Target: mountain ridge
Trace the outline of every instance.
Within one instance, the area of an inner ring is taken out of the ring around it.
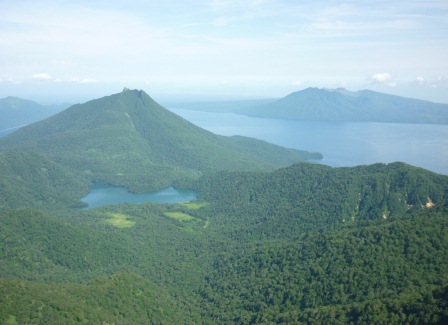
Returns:
[[[58,112],[67,107],[66,105],[41,105],[33,101],[13,96],[10,96],[0,99],[0,131],[6,131],[4,130],[20,127],[48,117]]]
[[[87,178],[95,182],[126,186],[136,191],[162,188],[182,180],[195,178],[204,172],[226,169],[230,170],[273,169],[313,157],[309,152],[287,149],[258,140],[241,137],[229,137],[219,136],[200,128],[162,107],[143,91],[124,89],[122,92],[90,101],[83,104],[77,104],[47,119],[22,128],[0,140],[0,149],[34,151],[47,156],[51,159],[81,173]]]
[[[364,122],[434,124],[448,124],[448,104],[432,102],[427,100],[415,99],[394,95],[382,93],[366,89],[357,91],[350,91],[344,88],[329,89],[325,88],[310,87],[305,89],[293,92],[281,98],[273,99],[234,101],[196,102],[176,103],[170,104],[173,108],[220,113],[233,113],[254,117],[310,121]]]
[[[241,114],[258,117],[288,119],[297,120],[330,121],[373,122],[398,123],[417,123],[440,124],[448,124],[448,104],[435,103],[427,101],[380,93],[370,90],[363,90],[351,92],[343,88],[332,89],[306,88],[306,89],[292,93],[271,103],[240,111]]]
[[[142,91],[128,90],[123,92],[75,106],[48,119],[28,126],[0,140],[0,243],[0,322],[7,324],[43,323],[47,324],[88,323],[144,324],[151,323],[215,324],[302,323],[325,324],[447,324],[448,264],[448,177],[402,163],[337,168],[304,162],[277,168],[273,168],[299,158],[302,153],[242,137],[221,137],[202,129],[163,108]],[[121,183],[137,190],[170,182],[187,185],[199,192],[197,202],[173,204],[120,204],[89,210],[75,209],[79,196],[95,181]],[[109,222],[117,216],[133,222],[132,226],[124,228]]]

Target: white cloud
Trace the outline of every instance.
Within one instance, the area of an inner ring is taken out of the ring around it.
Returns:
[[[417,78],[416,76],[415,83],[417,83],[419,85],[424,85],[425,83],[425,79],[423,77],[419,76]]]
[[[200,76],[195,83],[188,83],[192,92],[202,88],[219,93],[220,80],[229,80],[231,86],[236,79],[239,85],[258,78],[260,73],[276,81],[257,81],[256,86],[283,87],[287,92],[293,87],[339,85],[340,80],[350,80],[350,85],[392,87],[397,85],[414,89],[421,84],[421,92],[446,92],[447,82],[433,78],[442,73],[447,79],[445,58],[448,48],[444,32],[447,26],[448,5],[446,0],[416,1],[400,0],[379,5],[374,1],[338,1],[234,0],[175,1],[169,2],[137,1],[131,6],[123,6],[122,1],[100,2],[81,1],[69,6],[63,1],[0,1],[1,20],[5,27],[0,29],[0,47],[9,50],[0,52],[0,68],[3,86],[11,82],[8,77],[23,81],[24,87],[32,87],[34,83],[53,85],[65,83],[95,85],[117,83],[126,79],[128,84],[146,82],[150,77],[153,83],[177,86],[168,88],[183,93],[185,85],[177,80],[188,80],[193,76]],[[246,87],[234,87],[235,94],[245,92]],[[398,76],[410,76],[406,82]],[[414,79],[421,73],[422,79]]]
[[[383,73],[378,73],[371,75],[369,79],[370,79],[373,84],[381,84],[386,85],[390,87],[394,87],[398,84],[394,81],[394,75],[393,77],[390,73],[382,72]]]
[[[54,78],[50,75],[46,73],[41,73],[37,74],[34,74],[32,77],[33,80],[38,81],[48,81],[53,79]]]
[[[376,82],[382,83],[387,82],[392,79],[392,75],[391,75],[388,73],[376,73],[371,76],[371,79]]]
[[[428,79],[421,76],[417,76],[414,81],[414,84],[416,84],[419,86],[428,86],[432,88],[437,88],[444,87],[448,85],[448,79],[442,76],[438,76],[433,78]]]
[[[85,78],[81,80],[80,79],[80,83],[95,83],[99,82],[99,81],[95,79]]]
[[[68,79],[58,78],[56,78],[46,73],[38,73],[40,74],[35,74],[32,76],[32,80],[35,81],[42,82],[47,81],[51,81],[57,83],[61,83],[65,82],[72,83],[84,83],[82,84],[91,83],[96,83],[100,82],[96,79],[90,78],[76,78],[78,77]]]
[[[445,87],[448,85],[448,79],[442,76],[437,76],[437,77],[431,80],[430,81],[430,86],[434,88]]]
[[[83,79],[77,78],[72,78],[68,80],[68,82],[79,83],[95,83],[99,82],[98,80],[89,78],[81,78]]]
[[[6,82],[5,83],[17,84],[21,84],[22,82],[21,80],[17,80],[10,78],[0,78],[0,83]]]

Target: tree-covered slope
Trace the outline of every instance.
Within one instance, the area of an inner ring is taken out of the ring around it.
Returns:
[[[49,156],[53,160],[77,171],[90,180],[128,186],[135,190],[152,189],[170,185],[180,179],[195,178],[203,172],[218,170],[256,170],[271,169],[291,164],[311,157],[309,153],[290,149],[286,149],[258,140],[239,137],[230,137],[217,136],[190,123],[160,106],[142,91],[126,89],[120,93],[74,106],[46,120],[27,126],[0,140],[0,149],[16,149],[39,152]]]
[[[81,322],[90,323],[104,322],[125,324],[162,323],[191,323],[191,317],[198,319],[200,307],[197,303],[195,293],[207,267],[211,262],[207,247],[214,240],[205,240],[201,232],[202,226],[192,222],[194,229],[187,230],[173,219],[165,215],[167,206],[153,205],[126,205],[118,209],[103,208],[96,211],[66,211],[57,215],[33,209],[0,210],[0,305],[0,324],[12,314],[20,324],[30,322],[61,324]],[[129,227],[122,227],[109,222],[117,215],[129,218],[134,223]]]
[[[448,221],[446,209],[421,210],[407,218],[381,224],[377,222],[361,228],[350,228],[332,232],[311,234],[298,241],[262,246],[234,256],[223,256],[216,260],[213,272],[209,275],[202,291],[205,307],[214,319],[222,323],[252,324],[259,323],[320,324],[443,324],[448,321],[448,278],[446,272],[448,265]]]
[[[447,267],[448,239],[447,227],[448,177],[400,163],[342,168],[334,168],[311,164],[299,164],[270,173],[262,172],[247,173],[231,172],[208,175],[200,179],[201,197],[211,203],[203,212],[209,216],[207,230],[223,240],[223,253],[215,258],[214,270],[206,276],[204,286],[201,292],[206,313],[218,322],[245,324],[266,323],[361,324],[378,323],[443,324],[447,319],[447,306],[448,279],[444,271]]]
[[[333,168],[317,164],[301,163],[272,172],[222,172],[202,177],[196,185],[200,192],[200,198],[213,203],[215,217],[210,225],[214,229],[223,231],[236,238],[284,238],[295,239],[299,234],[320,229],[334,229],[351,224],[361,224],[367,220],[385,220],[400,216],[413,208],[418,209],[428,206],[444,204],[448,198],[448,177],[440,175],[402,163],[382,164],[345,168]]]
[[[4,324],[109,324],[192,324],[196,323],[187,310],[183,309],[173,297],[167,293],[165,289],[138,275],[131,273],[121,272],[112,275],[99,277],[85,284],[60,284],[38,283],[15,279],[0,279],[0,321]]]
[[[448,104],[436,103],[380,93],[368,90],[353,92],[342,89],[329,90],[325,89],[309,88],[301,91],[297,91],[270,103],[257,106],[240,109],[240,113],[253,116],[269,118],[276,118],[298,120],[329,121],[351,121],[374,122],[413,123],[444,124],[448,124]]]
[[[122,324],[161,323],[280,323],[333,323],[442,324],[446,320],[447,266],[447,177],[400,163],[344,168],[332,168],[315,164],[303,163],[270,172],[218,172],[204,176],[194,183],[201,193],[199,202],[166,205],[162,204],[118,205],[89,210],[61,210],[46,212],[28,208],[0,210],[0,322],[36,323],[93,323],[102,322]]]
[[[59,208],[62,206],[70,206],[82,204],[78,200],[89,188],[89,184],[81,177],[66,167],[62,166],[39,154],[28,152],[14,152],[0,151],[0,208],[11,208],[28,206],[32,206],[38,208]]]
[[[222,138],[203,130],[162,108],[143,92],[128,91],[75,106],[47,120],[26,127],[0,141],[0,322],[9,324],[24,323],[67,324],[74,323],[157,324],[271,323],[444,324],[448,317],[448,279],[445,271],[448,267],[448,177],[400,163],[342,168],[333,168],[316,164],[300,163],[274,170],[275,166],[288,165],[302,157],[301,153],[242,137]],[[175,204],[125,204],[89,210],[70,209],[93,181],[101,181],[130,186],[137,190],[177,182],[200,192],[198,202]]]

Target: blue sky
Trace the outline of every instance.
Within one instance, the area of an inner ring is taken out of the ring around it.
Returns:
[[[143,89],[156,99],[168,100],[187,99],[219,99],[280,97],[308,87],[332,88],[344,87],[350,90],[368,89],[405,96],[448,103],[448,0],[368,1],[207,0],[161,1],[122,1],[118,0],[90,1],[30,1],[0,0],[0,97],[12,95],[47,103],[83,101],[121,91],[123,87]]]

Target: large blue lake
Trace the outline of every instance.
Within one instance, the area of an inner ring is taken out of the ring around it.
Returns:
[[[156,192],[136,193],[130,193],[127,188],[108,185],[95,184],[92,188],[91,192],[86,196],[80,199],[83,202],[87,203],[88,205],[85,209],[90,209],[102,206],[123,203],[128,203],[137,204],[146,202],[169,203],[178,203],[196,200],[197,192],[190,190],[180,190],[170,187]]]
[[[448,175],[448,125],[383,123],[347,122],[310,122],[255,118],[229,113],[212,113],[170,108],[170,110],[193,123],[214,133],[222,135],[242,135],[264,140],[286,147],[322,153],[325,158],[320,162],[334,167],[351,166],[369,164],[380,162],[386,163],[401,161],[439,173]]]

